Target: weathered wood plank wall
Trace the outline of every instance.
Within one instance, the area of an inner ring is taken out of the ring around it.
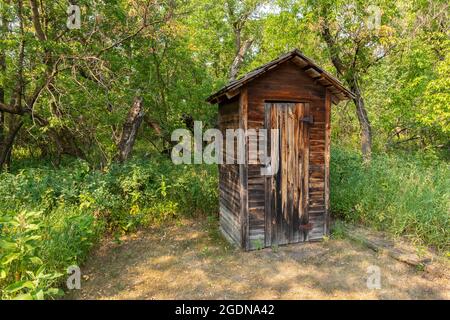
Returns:
[[[247,134],[244,139],[245,149],[245,163],[239,164],[239,180],[240,202],[240,212],[241,234],[241,247],[247,250],[249,249],[249,220],[248,209],[249,207],[248,200],[248,139]],[[248,127],[248,94],[247,89],[245,86],[241,91],[239,97],[239,126],[245,133]]]
[[[223,146],[224,164],[219,164],[219,199],[220,221],[220,228],[222,232],[231,242],[241,245],[241,228],[240,215],[241,205],[240,174],[239,165],[236,164],[237,150],[237,142],[235,145],[234,155],[226,154],[226,144],[224,140]],[[226,129],[238,129],[240,125],[239,118],[239,100],[235,99],[219,106],[219,110],[218,125],[224,137],[226,137]],[[235,164],[226,164],[226,157],[232,159]]]
[[[331,136],[331,109],[332,99],[330,91],[326,89],[325,108],[325,165],[325,181],[324,179],[325,185],[324,191],[325,193],[325,217],[324,234],[328,235],[330,231],[329,229],[330,221],[330,158]]]
[[[247,125],[249,129],[261,129],[265,127],[265,101],[298,102],[308,102],[310,106],[310,113],[314,119],[314,123],[309,126],[309,186],[308,190],[309,196],[308,210],[309,214],[309,221],[314,226],[306,240],[321,239],[324,233],[325,213],[325,123],[325,95],[326,89],[318,84],[296,65],[292,62],[288,62],[249,83],[247,87],[248,107]],[[261,163],[248,165],[248,181],[249,245],[252,250],[261,242],[267,246],[269,245],[264,235],[268,221],[265,220],[266,190],[264,179],[260,175]]]
[[[283,244],[300,242],[305,238],[300,226],[308,223],[307,206],[308,182],[308,147],[309,143],[307,125],[300,120],[309,114],[309,103],[266,103],[266,128],[278,129],[279,135],[271,149],[277,148],[280,160],[277,173],[266,177],[266,193],[269,192],[269,197],[266,201],[265,211],[266,215],[266,241],[270,244]]]

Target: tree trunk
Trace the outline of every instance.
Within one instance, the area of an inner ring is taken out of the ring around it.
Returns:
[[[229,81],[231,81],[236,80],[238,73],[246,53],[249,49],[253,41],[251,40],[246,40],[243,45],[237,48],[237,52],[233,62],[230,68]],[[236,42],[240,44],[240,39]],[[237,35],[238,38],[241,35]]]
[[[128,159],[132,151],[136,137],[144,116],[143,101],[141,97],[135,97],[133,104],[129,111],[126,119],[123,125],[120,140],[118,146],[118,153],[116,158],[119,162],[123,162]]]
[[[350,87],[351,91],[357,96],[353,99],[355,106],[358,119],[360,125],[361,147],[362,154],[365,161],[371,161],[372,137],[371,126],[369,121],[367,112],[365,108],[365,104],[361,92],[357,77],[355,75],[355,70],[350,67],[346,67],[339,55],[340,50],[336,43],[336,37],[332,36],[328,22],[326,19],[322,22],[321,29],[321,34],[327,45],[330,52],[332,62],[339,76],[343,76]]]
[[[356,107],[356,111],[358,119],[360,125],[361,145],[361,149],[363,157],[365,161],[371,161],[372,143],[372,133],[370,121],[369,121],[363,97],[362,97],[360,89],[357,80],[353,79],[350,87],[352,91],[356,96],[353,100]]]
[[[5,113],[4,113],[0,111],[0,153],[2,149],[5,139],[5,117]],[[4,92],[2,88],[0,88],[0,102],[1,104],[4,100]]]
[[[0,152],[1,152],[3,144],[5,137],[4,137],[6,129],[5,126],[5,113],[1,111],[0,112]],[[3,14],[1,17],[1,31],[2,35],[1,39],[4,40],[4,37],[6,37],[8,30],[8,22],[5,16]],[[2,74],[6,74],[6,58],[4,50],[0,51],[0,71]],[[0,87],[0,101],[1,105],[6,103],[5,98],[5,89],[2,87]],[[9,0],[5,3],[9,5]]]
[[[0,112],[0,150],[4,139],[5,125],[5,113],[1,111]],[[6,70],[5,60],[5,56],[1,52],[0,55],[0,71],[4,74]],[[0,87],[0,103],[5,104],[5,92],[3,87]]]
[[[0,152],[0,171],[4,166],[6,163],[9,167],[10,165],[12,148],[16,137],[23,124],[23,121],[18,121],[20,122],[13,127],[13,124],[11,123],[8,136],[6,136],[1,149]]]

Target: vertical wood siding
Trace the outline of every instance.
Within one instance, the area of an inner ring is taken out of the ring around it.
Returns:
[[[249,217],[248,210],[249,206],[248,201],[248,137],[245,137],[245,163],[239,165],[239,178],[240,204],[240,212],[241,234],[241,247],[247,250],[249,249],[249,227]],[[246,132],[248,125],[247,119],[248,113],[248,94],[247,89],[245,86],[241,91],[239,97],[239,127]]]
[[[265,237],[270,246],[304,241],[308,233],[300,228],[308,223],[308,214],[307,210],[309,165],[308,160],[308,129],[306,124],[299,120],[309,115],[309,103],[266,103],[266,128],[280,130],[277,139],[278,143],[271,143],[271,150],[276,146],[279,154],[279,169],[276,174],[266,177],[266,192],[270,196],[266,200],[266,224]],[[272,222],[267,224],[268,220]]]
[[[330,214],[330,157],[331,135],[331,95],[329,90],[326,90],[325,107],[325,161],[324,166],[325,164],[325,175],[324,179],[325,187],[325,215],[324,234],[327,235],[329,234]]]
[[[219,194],[220,226],[221,231],[229,241],[241,246],[241,224],[240,217],[241,211],[240,178],[239,165],[236,164],[236,142],[235,140],[234,164],[226,164],[225,161],[227,156],[226,151],[225,139],[223,145],[224,164],[219,164]],[[219,106],[219,110],[218,125],[224,138],[226,137],[226,129],[239,129],[239,101],[235,100]]]

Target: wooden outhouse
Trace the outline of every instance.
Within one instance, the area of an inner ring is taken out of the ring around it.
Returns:
[[[249,137],[245,137],[245,162],[219,165],[220,229],[227,239],[246,250],[322,239],[329,231],[330,186],[329,179],[330,147],[330,104],[355,97],[335,77],[322,69],[298,50],[294,50],[250,72],[241,78],[230,83],[207,99],[211,104],[219,104],[219,127],[225,138],[227,129],[259,130],[264,129],[278,129],[278,136],[274,139],[271,134],[265,134],[269,155],[274,148],[278,148],[278,170],[273,175],[263,175],[261,169],[268,164],[257,160],[249,161]]]

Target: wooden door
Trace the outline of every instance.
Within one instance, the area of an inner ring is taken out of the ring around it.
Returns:
[[[309,115],[309,103],[265,103],[265,128],[270,129],[278,129],[277,141],[269,139],[270,150],[272,157],[277,155],[272,151],[278,149],[278,169],[276,173],[266,177],[266,203],[265,207],[266,229],[265,237],[266,246],[299,242],[307,240],[308,211],[307,213],[308,196],[309,144],[308,125],[305,120]]]

